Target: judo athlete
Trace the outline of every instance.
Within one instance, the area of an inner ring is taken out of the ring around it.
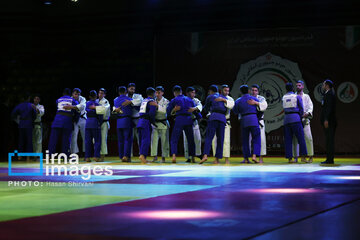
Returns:
[[[74,88],[72,93],[72,97],[77,101],[80,103],[72,109],[74,109],[80,112],[80,117],[74,124],[74,129],[72,134],[71,145],[71,153],[77,153],[79,152],[78,143],[77,143],[79,131],[80,131],[82,139],[82,152],[85,152],[85,131],[86,117],[87,119],[85,107],[86,109],[86,101],[85,97],[81,96],[81,90],[78,88]]]
[[[226,97],[218,93],[218,87],[215,85],[211,85],[208,92],[209,94],[205,101],[205,105],[203,110],[206,115],[210,112],[207,125],[205,141],[204,146],[203,157],[199,164],[206,162],[211,149],[212,141],[216,134],[217,140],[217,144],[215,158],[214,164],[218,164],[220,159],[223,157],[224,135],[225,128],[226,122],[226,118],[225,116],[227,112],[227,108],[225,106],[227,99]]]
[[[155,117],[155,124],[157,125],[152,124],[151,147],[151,156],[153,156],[153,162],[157,162],[158,146],[159,138],[161,141],[161,150],[162,162],[165,162],[165,158],[169,156],[169,130],[170,126],[167,119],[167,115],[166,111],[169,101],[163,96],[164,92],[164,88],[161,86],[157,86],[155,90],[156,90],[155,94],[156,96],[155,100],[158,106]]]
[[[302,80],[298,80],[296,84],[297,96],[301,96],[303,104],[304,109],[304,113],[302,117],[302,122],[307,150],[309,158],[308,162],[310,163],[313,162],[314,151],[313,144],[313,140],[310,125],[310,119],[312,119],[313,115],[313,104],[309,95],[304,93],[303,91],[304,87],[304,83]],[[296,162],[299,155],[299,145],[295,136],[293,139],[293,148],[294,156],[294,158]]]
[[[244,161],[241,163],[249,163],[249,157],[253,156],[252,157],[252,161],[255,163],[259,163],[255,157],[260,156],[261,145],[261,141],[259,123],[257,115],[257,109],[255,105],[250,105],[248,100],[253,100],[257,102],[260,101],[254,97],[249,95],[249,89],[247,85],[243,85],[239,88],[243,96],[239,98],[235,101],[235,105],[233,111],[236,115],[240,114],[241,118],[241,136],[242,140],[243,148]],[[249,142],[249,134],[252,138],[253,148],[253,152],[250,151]]]
[[[39,95],[35,95],[33,99],[33,104],[36,108],[35,107],[36,113],[36,118],[34,121],[33,134],[32,138],[33,146],[33,152],[37,153],[41,153],[42,151],[42,126],[41,117],[44,115],[45,111],[44,106],[40,104],[40,97]]]
[[[173,130],[171,136],[170,144],[171,148],[172,159],[172,163],[176,163],[176,156],[178,152],[178,142],[183,130],[186,136],[189,148],[189,154],[191,157],[191,161],[195,162],[194,158],[195,152],[195,147],[193,131],[192,125],[193,126],[192,114],[195,110],[195,105],[193,101],[189,98],[183,95],[181,87],[176,84],[173,89],[174,98],[170,102],[167,108],[167,112],[168,116],[174,116],[176,117]],[[197,117],[199,118],[202,116],[197,113]]]
[[[136,126],[137,126],[139,119],[140,115],[139,114],[140,106],[143,100],[143,98],[141,94],[139,94],[135,93],[136,87],[135,83],[129,83],[128,85],[127,92],[127,96],[130,98],[132,98],[131,102],[127,102],[127,101],[123,103],[124,105],[122,106],[128,106],[126,105],[131,104],[132,106],[132,115],[131,115],[133,123],[133,129],[132,138],[136,138],[137,140],[138,146],[139,144],[139,138]],[[133,152],[132,146],[131,149],[131,156]]]
[[[30,97],[26,95],[23,102],[16,106],[13,110],[11,114],[12,119],[16,119],[19,118],[18,126],[19,130],[19,143],[18,148],[19,146],[19,152],[25,152],[29,153],[33,152],[32,133],[33,135],[33,121],[35,120],[36,116],[36,108],[34,104],[30,103]],[[30,160],[29,156],[26,160]]]
[[[63,96],[59,98],[56,102],[57,106],[57,112],[51,127],[51,132],[50,136],[48,149],[50,154],[56,153],[56,148],[59,135],[62,136],[62,148],[61,152],[68,155],[70,152],[71,135],[73,130],[74,125],[73,122],[73,118],[78,118],[79,114],[74,108],[79,104],[76,100],[70,97],[71,91],[68,87],[63,92]]]
[[[292,147],[293,135],[297,138],[300,148],[301,161],[307,163],[306,157],[307,153],[306,145],[304,137],[304,132],[301,119],[304,113],[303,105],[301,96],[297,95],[293,92],[293,85],[290,81],[286,85],[286,89],[287,93],[283,96],[282,101],[285,114],[284,121],[285,149],[286,157],[289,161],[289,163],[293,163],[297,162],[293,159]]]
[[[100,160],[101,140],[101,126],[103,118],[103,114],[97,114],[96,107],[100,105],[97,101],[97,93],[95,90],[91,90],[89,96],[89,100],[86,104],[86,108],[87,116],[85,128],[85,161],[91,162],[90,156],[95,158],[93,159],[97,162],[102,161]]]
[[[114,100],[113,112],[117,115],[117,132],[118,144],[119,158],[124,162],[131,162],[130,155],[131,157],[131,149],[133,138],[133,124],[131,116],[132,116],[132,107],[131,103],[133,99],[126,95],[127,91],[126,86],[120,86],[118,89],[119,96],[116,98]]]
[[[232,108],[233,108],[235,103],[234,99],[230,96],[229,97],[230,90],[229,86],[225,84],[220,88],[222,88],[221,92],[223,96],[227,98],[225,104],[225,106],[227,109],[225,117],[226,117],[226,122],[224,134],[224,138],[223,155],[226,164],[230,164],[229,160],[230,154],[230,131],[231,127],[230,118],[230,112]],[[212,142],[212,144],[213,154],[216,155],[217,139],[216,135]]]
[[[252,99],[248,100],[248,104],[256,106],[258,111],[257,110],[257,115],[259,123],[260,130],[261,144],[261,148],[259,160],[260,163],[263,163],[263,158],[266,154],[266,139],[265,128],[264,117],[264,113],[267,108],[268,105],[266,100],[263,96],[259,95],[259,85],[255,84],[251,86],[251,95],[259,100],[258,102]],[[250,134],[249,140],[251,145],[252,139]]]
[[[101,126],[101,151],[100,149],[101,160],[104,161],[104,157],[108,154],[107,144],[107,140],[108,132],[110,128],[109,120],[110,116],[110,105],[109,101],[105,98],[106,94],[106,90],[104,88],[100,88],[98,93],[98,97],[97,101],[100,105],[96,107],[96,113],[98,114],[102,114],[103,118]]]
[[[147,163],[146,158],[148,154],[151,141],[151,134],[152,128],[151,124],[155,124],[155,118],[157,106],[157,104],[154,99],[155,95],[155,89],[151,87],[150,87],[146,89],[146,92],[147,98],[142,101],[139,113],[141,115],[140,116],[137,127],[138,131],[139,139],[140,146],[139,144],[139,155],[140,153],[139,160],[143,163]]]
[[[198,121],[195,114],[194,113],[198,113],[202,112],[203,107],[201,101],[197,98],[195,98],[196,93],[194,88],[189,86],[186,90],[186,95],[193,101],[195,105],[195,109],[193,115],[192,113],[193,126],[193,130],[195,146],[195,155],[201,159],[202,159],[201,148],[201,142],[202,144],[200,129]],[[184,152],[185,158],[188,160],[185,162],[191,162],[191,159],[189,158],[188,149],[188,144],[186,139],[185,132],[183,132],[184,146]]]

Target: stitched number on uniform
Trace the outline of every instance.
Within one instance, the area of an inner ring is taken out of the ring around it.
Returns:
[[[141,104],[139,113],[146,113],[146,108],[148,101],[144,100]]]
[[[293,108],[297,107],[297,99],[296,95],[288,95],[283,97],[283,108]]]

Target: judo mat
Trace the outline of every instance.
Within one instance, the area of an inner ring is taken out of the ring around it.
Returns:
[[[231,164],[212,165],[212,157],[203,165],[185,163],[185,158],[179,158],[177,164],[171,164],[169,159],[164,163],[140,164],[138,160],[131,163],[122,163],[116,158],[109,157],[102,163],[89,163],[81,162],[80,166],[112,166],[113,175],[92,176],[88,181],[79,176],[66,176],[60,170],[60,175],[48,176],[9,176],[7,162],[0,163],[0,227],[1,239],[171,239],[360,239],[360,230],[358,226],[360,218],[360,159],[350,158],[336,158],[336,166],[326,166],[318,165],[324,158],[315,158],[312,164],[288,164],[285,158],[265,158],[265,164],[240,164],[241,158],[231,158]],[[12,173],[30,173],[39,171],[39,162],[18,162],[12,161]]]

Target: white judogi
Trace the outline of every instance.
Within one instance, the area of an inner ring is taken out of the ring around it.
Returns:
[[[201,154],[201,137],[200,128],[197,120],[194,120],[193,125],[193,130],[195,146],[195,154],[196,156],[200,156]],[[186,159],[189,159],[188,150],[188,145],[185,133],[183,130],[184,148],[184,154]],[[196,98],[194,98],[192,99],[195,105],[199,112],[201,112],[203,108],[202,104],[200,100]],[[196,118],[195,115],[192,115],[193,120],[194,119]]]
[[[151,146],[151,156],[157,156],[158,150],[158,146],[159,138],[161,139],[162,157],[169,157],[169,130],[170,126],[168,121],[167,118],[166,110],[169,103],[169,102],[170,101],[163,97],[162,98],[159,102],[156,98],[157,105],[158,103],[158,108],[155,116],[155,120],[156,126],[152,125]]]
[[[267,152],[266,149],[266,141],[265,126],[263,114],[262,116],[259,120],[259,124],[261,137],[261,149],[260,154],[261,156],[265,156]],[[256,97],[259,101],[259,106],[257,106],[257,110],[264,113],[268,106],[268,105],[265,98],[263,96],[259,95],[256,96]],[[252,138],[250,133],[249,142],[249,146],[252,146],[251,143]]]
[[[230,96],[226,96],[227,98],[225,105],[227,109],[226,116],[227,123],[225,127],[224,136],[223,153],[223,157],[230,157],[230,131],[231,127],[230,120],[230,110],[234,107],[235,103],[234,99]],[[216,133],[213,139],[212,144],[213,155],[215,156],[216,152],[217,140]]]
[[[309,95],[304,93],[303,93],[302,97],[304,110],[304,114],[306,113],[310,114],[308,118],[302,118],[302,122],[304,127],[304,134],[308,155],[308,156],[312,156],[314,155],[313,142],[310,124],[310,119],[312,118],[313,110],[313,104]],[[295,136],[293,139],[293,148],[294,156],[299,156],[299,145]]]
[[[42,131],[41,118],[44,114],[45,113],[44,106],[39,104],[37,105],[36,106],[37,110],[39,110],[39,113],[37,113],[36,118],[34,122],[33,135],[33,151],[36,153],[41,153],[42,151]]]
[[[137,128],[137,124],[139,120],[140,115],[139,113],[141,104],[143,100],[143,96],[140,94],[134,93],[132,97],[130,98],[134,99],[130,102],[132,102],[133,109],[132,107],[132,120],[134,125],[133,128],[133,139],[136,138],[139,147],[139,140]],[[131,156],[133,156],[133,147],[131,147]],[[128,94],[126,96],[130,97],[128,95]]]
[[[78,135],[79,131],[80,131],[82,139],[82,151],[85,152],[85,128],[87,116],[86,115],[86,109],[85,111],[86,105],[86,98],[80,95],[79,98],[79,104],[77,105],[76,106],[78,110],[80,113],[80,117],[77,123],[74,123],[74,129],[72,133],[71,144],[70,149],[71,153],[77,153],[79,152],[78,143],[77,145]]]
[[[101,126],[101,147],[100,154],[102,155],[106,155],[108,154],[107,145],[107,141],[108,131],[110,128],[109,120],[110,116],[110,105],[109,101],[105,98],[100,99],[102,100],[97,99],[97,101],[100,105],[101,106],[96,106],[96,113],[99,114],[103,114],[103,122]]]

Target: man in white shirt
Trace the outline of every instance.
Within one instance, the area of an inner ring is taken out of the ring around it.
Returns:
[[[33,135],[33,152],[37,153],[41,153],[42,151],[42,127],[41,118],[44,114],[45,113],[44,106],[39,104],[41,99],[40,99],[39,95],[35,95],[33,99],[33,105],[35,106],[36,114],[36,119],[34,120]]]
[[[226,123],[224,135],[223,156],[225,158],[225,162],[226,164],[230,164],[229,160],[231,147],[230,146],[230,131],[231,127],[230,120],[230,111],[234,106],[235,102],[233,98],[229,96],[230,90],[229,86],[225,84],[221,86],[222,90],[222,95],[226,97],[225,106],[227,109],[226,116],[225,114],[226,119]],[[216,148],[217,138],[215,134],[213,141],[212,142],[213,155],[215,156],[216,152]],[[213,163],[217,164],[220,162],[216,161]]]
[[[198,121],[193,113],[192,117],[193,121],[193,130],[195,146],[195,155],[201,159],[202,158],[201,149],[201,137],[200,128],[198,122]],[[203,108],[201,101],[197,98],[195,98],[196,93],[194,88],[193,87],[189,87],[186,89],[186,93],[187,97],[191,98],[195,105],[196,110],[197,112],[201,112]],[[185,135],[185,133],[183,130],[184,148],[184,155],[187,160],[186,162],[191,162],[191,160],[188,153],[188,146],[187,139]]]
[[[78,143],[77,145],[79,131],[80,131],[82,139],[82,151],[84,154],[85,150],[85,126],[87,117],[85,107],[86,109],[86,98],[82,96],[81,95],[81,90],[78,88],[74,88],[72,92],[72,98],[78,101],[80,103],[72,108],[76,109],[80,113],[80,117],[78,121],[74,123],[74,128],[72,134],[70,151],[72,152],[70,153],[77,153],[79,152]]]
[[[155,99],[158,105],[157,111],[155,117],[155,122],[156,126],[152,124],[151,147],[151,156],[153,156],[153,162],[157,162],[158,145],[159,137],[161,141],[161,149],[162,162],[164,163],[166,157],[169,157],[169,130],[170,126],[167,119],[167,115],[166,110],[169,103],[169,100],[163,97],[164,92],[164,88],[161,86],[156,86],[156,97]]]
[[[263,158],[266,154],[266,139],[265,128],[264,117],[264,113],[267,108],[268,105],[266,100],[264,96],[259,95],[259,85],[255,84],[254,83],[251,87],[251,95],[255,97],[260,101],[258,102],[257,102],[253,100],[249,100],[248,104],[252,105],[256,105],[257,107],[258,112],[258,116],[261,138],[261,148],[259,160],[259,163],[263,163]],[[250,143],[250,147],[251,145],[251,139],[252,141],[251,134],[249,139]]]
[[[297,95],[301,96],[302,98],[304,110],[304,114],[302,117],[302,122],[303,126],[306,145],[309,158],[308,162],[310,163],[313,161],[314,151],[313,145],[313,141],[310,124],[310,120],[313,116],[313,104],[309,95],[304,93],[303,91],[304,87],[304,83],[302,80],[298,80],[296,85]],[[299,145],[296,138],[294,136],[293,141],[293,150],[295,158],[296,162],[299,155]]]
[[[101,157],[101,161],[104,161],[104,157],[108,154],[107,143],[108,130],[110,129],[109,119],[110,117],[110,105],[109,101],[105,98],[106,94],[106,90],[104,88],[100,88],[98,93],[98,97],[97,102],[101,105],[96,107],[96,110],[97,114],[102,114],[103,116],[103,121],[101,125],[101,148],[100,153]]]

